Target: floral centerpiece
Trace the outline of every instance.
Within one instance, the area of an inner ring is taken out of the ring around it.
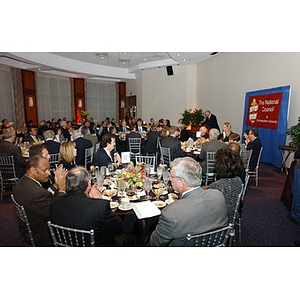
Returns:
[[[126,183],[127,188],[134,185],[137,187],[142,187],[143,185],[143,180],[147,179],[146,178],[146,174],[144,166],[140,164],[137,164],[135,167],[133,163],[134,162],[130,162],[127,167],[127,168],[122,169],[121,174],[121,178],[123,178]]]

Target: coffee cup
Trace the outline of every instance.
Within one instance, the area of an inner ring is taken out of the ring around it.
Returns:
[[[122,198],[121,201],[121,206],[125,209],[127,209],[129,206],[129,199],[125,198]]]

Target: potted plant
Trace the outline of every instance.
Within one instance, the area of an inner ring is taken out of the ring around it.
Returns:
[[[187,126],[191,125],[191,133],[194,133],[199,130],[201,122],[205,119],[204,113],[203,113],[202,109],[197,109],[195,108],[194,110],[190,109],[189,110],[185,109],[183,113],[181,113],[182,117],[178,120],[179,123]]]
[[[287,134],[291,137],[291,141],[289,142],[289,146],[297,148],[298,147],[300,147],[300,116],[298,119],[298,124],[295,125],[290,127],[287,131]]]

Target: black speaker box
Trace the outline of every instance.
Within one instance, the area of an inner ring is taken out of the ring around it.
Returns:
[[[168,66],[166,67],[167,71],[167,75],[169,76],[174,75],[172,66]]]

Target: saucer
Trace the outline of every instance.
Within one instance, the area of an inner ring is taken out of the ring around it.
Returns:
[[[169,205],[175,201],[172,199],[168,199],[164,201],[166,202],[165,203]]]
[[[110,202],[110,208],[113,209],[118,207],[120,205],[116,202]]]
[[[152,202],[156,207],[161,208],[165,207],[166,205],[167,204],[163,201],[158,201],[160,200],[156,201],[152,201]]]
[[[118,210],[119,209],[123,211],[128,211],[132,209],[132,207],[129,203],[129,206],[126,208],[125,208],[121,205],[118,206]]]

